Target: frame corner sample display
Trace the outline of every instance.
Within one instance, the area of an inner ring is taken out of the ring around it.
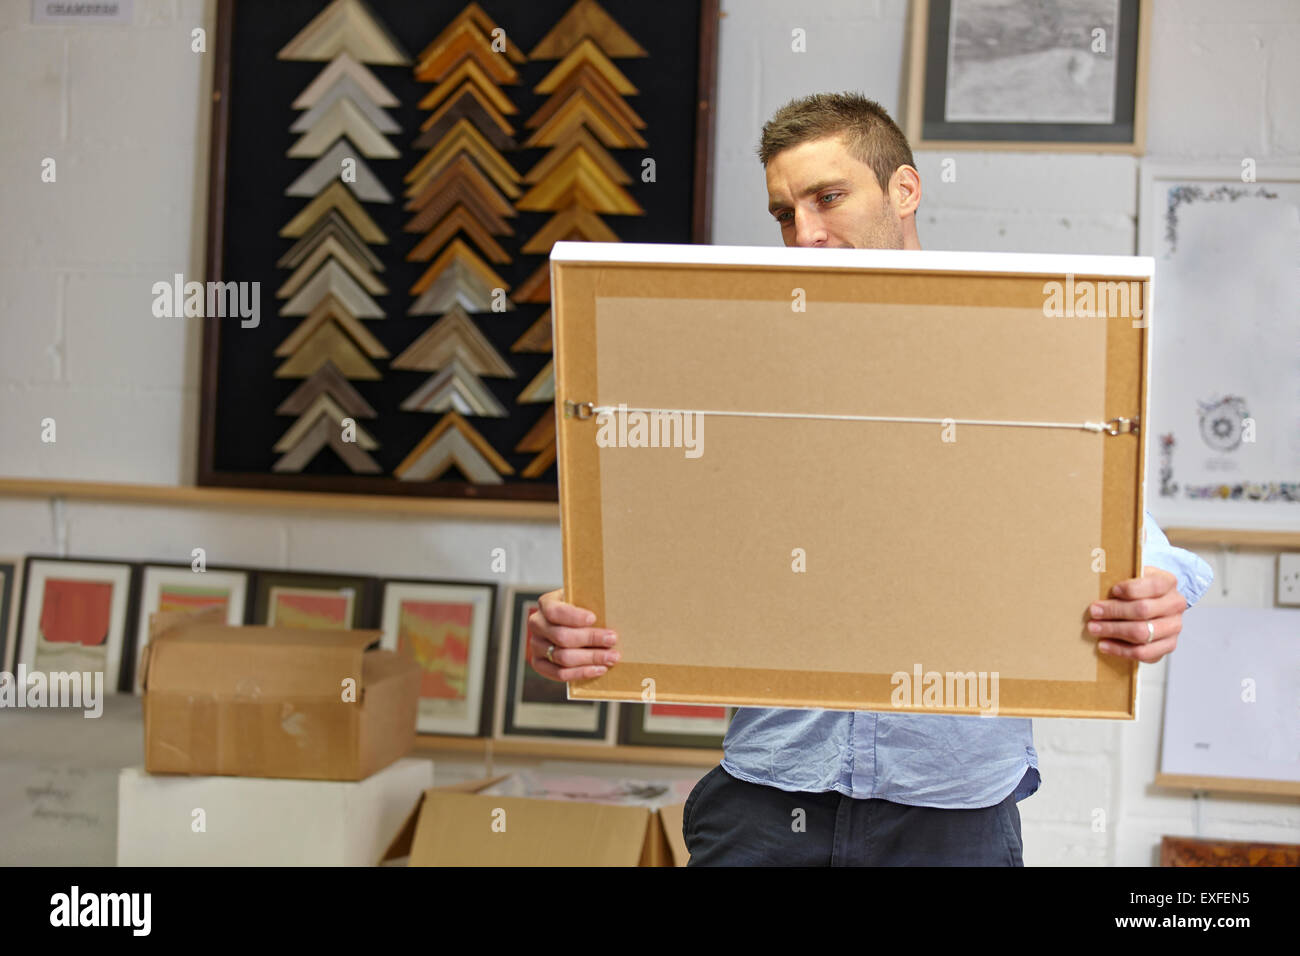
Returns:
[[[569,684],[574,699],[660,702],[976,715],[1135,718],[1137,662],[1101,654],[1086,627],[1088,605],[1141,572],[1142,480],[1152,260],[1138,257],[878,250],[558,243],[552,254],[565,596],[619,634],[620,663],[601,677]]]
[[[191,317],[204,323],[197,484],[210,486],[503,501],[557,500],[548,252],[557,240],[708,242],[710,233],[710,164],[719,0],[648,4],[630,0],[274,0],[217,0],[205,282],[177,274],[155,285],[155,313]]]

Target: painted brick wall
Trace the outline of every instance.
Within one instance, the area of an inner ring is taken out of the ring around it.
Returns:
[[[26,0],[0,0],[0,402],[0,475],[162,483],[193,482],[196,441],[199,327],[195,321],[153,319],[150,285],[177,272],[201,275],[210,61],[189,48],[193,27],[214,28],[212,0],[137,0],[131,28],[35,27]],[[249,513],[0,499],[0,553],[54,552],[180,561],[202,545],[210,562],[487,579],[490,549],[507,548],[509,582],[548,584],[560,580],[559,529],[537,524]],[[731,244],[779,244],[779,233],[766,213],[762,171],[755,157],[758,129],[773,109],[795,96],[818,90],[859,89],[898,111],[904,75],[905,0],[725,0],[721,34],[714,240]],[[1141,720],[1133,725],[1057,720],[1034,722],[1046,785],[1022,806],[1027,865],[1152,864],[1161,833],[1300,841],[1300,809],[1293,800],[1206,798],[1154,792],[1164,685],[1164,664],[1143,670]],[[1167,161],[1300,162],[1300,5],[1293,0],[1157,0],[1152,51],[1147,156]],[[938,153],[916,155],[925,190],[918,228],[924,248],[1131,254],[1135,251],[1138,161],[1131,157],[1029,153],[960,153],[955,183],[940,182]],[[1219,579],[1205,604],[1271,605],[1273,554],[1206,554]],[[57,420],[57,444],[39,441],[40,420]],[[40,182],[41,161],[56,159],[57,183]],[[791,29],[806,31],[807,53],[791,52]],[[450,766],[444,779],[472,775],[477,768]]]

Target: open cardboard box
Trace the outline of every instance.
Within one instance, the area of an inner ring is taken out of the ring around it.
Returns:
[[[480,791],[504,779],[504,775],[426,789],[378,863],[393,865],[405,857],[409,866],[685,866],[689,855],[682,836],[682,803],[653,809],[586,802],[483,795]]]
[[[405,755],[414,746],[420,672],[417,663],[390,650],[365,650],[382,636],[378,630],[323,630],[229,626],[206,614],[166,613],[151,616],[151,637],[143,658],[144,688],[145,768],[148,772],[356,781],[367,777]]]

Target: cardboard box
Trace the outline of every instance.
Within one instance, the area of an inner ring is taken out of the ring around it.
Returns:
[[[390,650],[365,650],[382,636],[375,630],[322,631],[271,627],[233,627],[190,615],[158,614],[151,621],[151,641],[146,651],[144,691],[145,769],[151,773],[207,774],[333,780],[362,780],[406,754],[414,744],[420,672],[417,663]]]
[[[1087,627],[1087,608],[1120,581],[1142,575],[1143,472],[1153,261],[1144,257],[562,242],[550,254],[565,595],[619,635],[620,664],[599,677],[569,682],[570,699],[668,702],[969,715],[1135,718],[1138,662],[1101,654]]]
[[[653,809],[573,801],[487,796],[478,792],[503,779],[505,775],[425,790],[379,861],[381,865],[407,858],[408,866],[685,866],[689,855],[682,837],[682,804]]]
[[[412,801],[433,782],[433,763],[427,759],[406,757],[360,781],[288,780],[225,776],[182,776],[149,774],[139,767],[124,768],[118,778],[117,866],[371,866],[408,814]]]

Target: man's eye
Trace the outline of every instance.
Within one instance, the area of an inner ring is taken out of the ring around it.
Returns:
[[[784,223],[789,221],[791,217],[791,213],[788,211],[783,211],[775,216],[775,220],[780,223]]]
[[[832,201],[841,197],[843,193],[835,192],[824,194],[820,197],[822,201]]]

